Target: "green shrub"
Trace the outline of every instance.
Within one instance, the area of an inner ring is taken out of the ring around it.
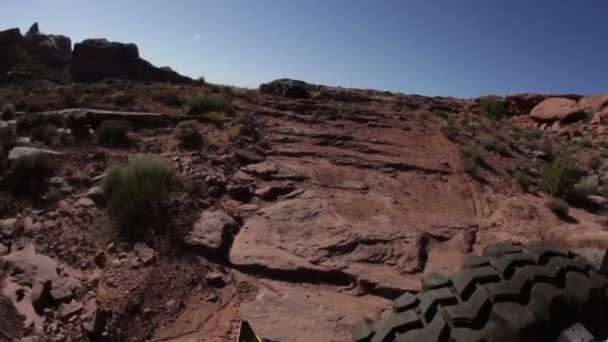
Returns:
[[[525,127],[519,131],[519,137],[526,140],[533,140],[542,138],[543,132],[538,129],[529,127]]]
[[[239,137],[241,136],[243,126],[240,124],[234,124],[226,129],[227,134],[230,141],[234,141]]]
[[[48,114],[30,113],[26,113],[28,114],[20,115],[17,119],[17,124],[16,128],[17,132],[22,133],[28,132],[35,128],[45,125],[50,124],[57,127],[64,127],[64,117],[59,114]]]
[[[436,110],[432,112],[432,114],[439,118],[444,119],[448,119],[449,115],[447,112],[440,110]]]
[[[224,112],[230,114],[234,111],[231,99],[227,96],[219,94],[202,97],[199,97],[191,100],[187,106],[187,115],[203,115],[212,112]]]
[[[161,103],[166,106],[171,107],[178,107],[183,105],[184,104],[184,100],[176,94],[172,92],[164,92],[154,97],[154,100]]]
[[[496,139],[486,139],[482,140],[482,145],[484,149],[491,152],[495,152],[501,155],[502,156],[508,156],[512,155],[510,154],[508,145],[503,142]]]
[[[199,130],[197,121],[183,121],[178,124],[174,132],[175,137],[180,141],[180,145],[184,147],[191,148],[198,147],[203,144],[203,138]]]
[[[55,126],[50,124],[45,124],[34,128],[31,132],[31,137],[33,141],[41,141],[48,145],[58,145],[60,141],[60,136]]]
[[[572,205],[580,207],[585,207],[589,205],[588,196],[598,193],[600,188],[599,183],[599,178],[596,176],[587,176],[581,178],[571,191],[567,194],[566,198]]]
[[[569,215],[569,207],[567,203],[563,200],[558,198],[555,198],[550,200],[547,204],[551,211],[561,218],[567,218]]]
[[[162,228],[166,218],[165,207],[171,193],[177,184],[174,173],[166,162],[159,159],[145,157],[133,160],[124,166],[115,166],[108,170],[102,184],[102,188],[107,199],[107,211],[111,227],[116,238],[131,240],[143,240]]]
[[[44,110],[44,105],[43,107],[42,103],[36,102],[27,102],[26,105],[26,109],[25,107],[26,112],[30,113],[34,113],[41,112]]]
[[[581,177],[581,173],[573,161],[566,157],[562,156],[551,162],[545,164],[543,168],[541,182],[540,186],[542,190],[553,195],[553,196],[562,197],[574,189],[574,186]]]
[[[18,195],[34,195],[38,194],[44,189],[47,178],[53,174],[53,168],[47,156],[40,154],[32,154],[34,155],[22,156],[12,161],[6,176],[8,186],[10,191]]]
[[[122,92],[117,92],[119,93],[111,94],[110,99],[114,105],[114,106],[119,107],[123,107],[128,106],[134,104],[136,99],[134,95],[128,94],[126,94]]]
[[[537,182],[534,178],[527,174],[523,172],[519,171],[515,171],[514,177],[521,188],[524,192],[533,192],[536,190]]]
[[[441,132],[445,135],[444,136],[450,140],[454,140],[457,136],[458,135],[457,130],[454,125],[454,122],[451,120],[443,120],[440,125]]]
[[[116,147],[123,146],[128,144],[128,135],[129,123],[124,120],[107,120],[102,123],[96,130],[97,140],[98,144],[105,146],[112,147]]]
[[[492,119],[501,119],[506,113],[506,106],[504,100],[500,96],[490,95],[488,96],[484,96],[479,99],[479,107],[480,113]]]
[[[13,104],[11,103],[6,103],[2,108],[2,119],[5,120],[10,120],[14,118],[15,116],[16,110]]]
[[[484,165],[485,163],[485,154],[482,150],[475,146],[470,145],[462,149],[462,153],[465,158],[473,160],[476,163],[480,165]]]
[[[584,138],[582,138],[581,137],[580,142],[581,147],[587,148],[591,148],[593,147],[593,143],[590,139]]]
[[[218,112],[212,111],[214,112],[208,112],[206,116],[209,122],[218,127],[223,127],[224,122],[225,120],[225,116],[224,112]]]

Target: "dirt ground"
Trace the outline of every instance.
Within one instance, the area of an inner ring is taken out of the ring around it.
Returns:
[[[25,317],[18,330],[2,332],[7,340],[25,335],[41,341],[117,340],[121,341],[234,341],[240,320],[248,320],[259,335],[274,341],[349,341],[352,324],[364,317],[379,319],[392,309],[390,301],[403,293],[419,291],[421,277],[432,272],[449,273],[458,269],[464,257],[498,241],[520,244],[539,239],[591,253],[594,248],[608,248],[608,236],[602,224],[603,213],[572,208],[570,224],[559,219],[547,208],[547,194],[523,192],[507,170],[523,162],[538,170],[543,163],[532,151],[512,152],[507,156],[490,151],[486,156],[490,168],[481,168],[475,178],[466,171],[461,151],[464,143],[504,134],[511,125],[530,126],[530,121],[515,117],[486,130],[464,130],[456,141],[448,139],[441,130],[441,119],[431,113],[441,111],[457,118],[482,119],[468,113],[467,100],[423,97],[367,90],[325,88],[310,99],[290,99],[222,86],[176,86],[115,81],[96,84],[60,86],[42,82],[0,88],[0,102],[35,104],[47,110],[85,108],[162,113],[174,118],[158,124],[143,123],[129,115],[131,146],[112,149],[98,146],[91,139],[50,147],[38,142],[24,142],[25,146],[50,148],[63,154],[52,157],[57,167],[49,193],[34,201],[0,191],[0,252],[3,268],[2,294],[12,300],[19,313]],[[155,155],[168,161],[188,186],[169,203],[166,231],[141,245],[112,241],[103,205],[94,202],[91,195],[107,167],[143,155]],[[205,94],[231,92],[236,110],[221,127],[201,121],[200,128],[213,144],[198,150],[185,150],[179,147],[172,131],[182,112],[181,106],[165,105],[161,95],[172,92],[185,100]],[[226,234],[211,231],[216,240],[211,241],[202,213],[226,213],[238,226]],[[51,304],[36,313],[45,283],[50,284]],[[604,139],[591,125],[576,127],[597,139]],[[234,139],[229,131],[238,125],[248,133]],[[194,239],[193,226],[202,229],[203,239]],[[578,154],[583,160],[590,151],[583,149]],[[567,139],[546,133],[552,139]]]

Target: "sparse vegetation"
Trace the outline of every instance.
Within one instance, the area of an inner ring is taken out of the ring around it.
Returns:
[[[514,176],[515,179],[522,190],[529,193],[534,192],[536,191],[537,183],[536,179],[529,175],[523,172],[519,171],[515,171]]]
[[[503,99],[499,96],[493,95],[484,96],[479,99],[479,107],[480,113],[484,115],[489,118],[497,120],[502,118],[506,113],[506,106]]]
[[[227,134],[230,141],[234,141],[241,135],[242,125],[240,124],[234,124],[226,129]]]
[[[558,217],[563,219],[569,217],[569,205],[563,200],[559,198],[552,198],[547,204],[551,211],[558,216]]]
[[[11,120],[15,117],[16,111],[15,106],[11,103],[7,103],[3,105],[2,110],[2,119],[5,120]]]
[[[483,139],[482,141],[482,145],[484,149],[491,152],[495,152],[501,155],[506,157],[511,156],[508,145],[501,141],[496,139]]]
[[[491,167],[487,164],[484,151],[475,146],[470,145],[463,148],[461,152],[463,157],[464,165],[464,170],[469,174],[474,177],[478,177],[478,166],[481,166],[485,168]]]
[[[207,114],[206,116],[209,122],[218,127],[222,127],[224,123],[225,119],[225,115],[224,112],[215,112],[215,111]]]
[[[171,107],[177,107],[181,106],[185,103],[184,102],[183,98],[172,92],[164,92],[160,94],[159,94],[154,97],[154,100],[161,103],[166,106]]]
[[[53,174],[53,168],[48,158],[42,154],[32,154],[34,155],[23,156],[16,159],[11,162],[10,168],[7,172],[7,183],[11,192],[17,195],[36,195],[41,193],[45,186],[46,180],[49,177]]]
[[[203,145],[203,137],[199,130],[198,123],[195,121],[183,121],[178,124],[174,132],[175,137],[179,140],[181,146],[188,148],[194,148]]]
[[[454,124],[453,120],[443,120],[440,125],[441,132],[445,135],[444,136],[450,140],[454,140],[457,136],[457,130]]]
[[[116,147],[125,146],[128,142],[128,131],[129,125],[127,121],[121,120],[107,120],[102,123],[96,130],[97,140],[98,144],[105,146],[112,147]]]
[[[562,197],[564,196],[574,189],[574,186],[581,177],[581,173],[580,171],[572,160],[564,156],[562,156],[551,162],[545,164],[542,172],[542,176],[540,186],[542,190],[556,197]]]
[[[60,141],[60,136],[57,129],[58,128],[51,124],[44,124],[34,128],[31,132],[31,137],[33,141],[41,141],[48,145],[59,145]]]
[[[140,240],[145,239],[162,228],[166,218],[165,207],[170,195],[177,183],[174,173],[166,162],[155,158],[145,157],[133,160],[126,165],[113,167],[108,171],[102,185],[103,190],[107,200],[107,211],[112,230],[116,238],[131,240]]]
[[[32,113],[28,113],[17,118],[17,123],[16,128],[17,132],[22,133],[28,132],[33,129],[45,125],[52,125],[56,127],[64,127],[64,117],[59,114],[46,114]]]
[[[212,112],[222,112],[232,114],[234,110],[233,108],[232,101],[229,96],[218,94],[195,98],[190,101],[187,106],[187,115],[203,115]]]

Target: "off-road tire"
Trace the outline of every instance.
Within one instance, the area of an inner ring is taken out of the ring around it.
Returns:
[[[597,337],[606,337],[608,328],[608,281],[585,260],[569,251],[539,243],[532,243],[524,247],[515,247],[502,243],[487,247],[482,256],[470,256],[464,262],[461,270],[449,276],[430,274],[422,280],[422,290],[416,295],[406,293],[394,301],[393,312],[384,320],[375,325],[367,319],[357,323],[353,329],[353,338],[355,342],[404,341],[422,342],[431,341],[482,341],[503,342],[555,341],[561,332],[576,322],[580,322]]]

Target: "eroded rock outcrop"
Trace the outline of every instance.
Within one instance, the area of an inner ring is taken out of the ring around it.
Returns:
[[[191,79],[181,75],[167,68],[157,68],[147,61],[139,57],[138,47],[134,44],[126,44],[117,42],[113,42],[103,39],[88,39],[80,43],[75,44],[71,63],[70,72],[73,80],[79,82],[96,82],[106,78],[114,78],[144,81],[156,81],[163,82],[188,83]]]
[[[577,104],[575,100],[564,98],[559,98],[550,98],[543,101],[535,107],[533,109],[530,114],[531,118],[540,122],[552,122],[556,121],[567,122],[575,121],[583,117],[585,113]]]

